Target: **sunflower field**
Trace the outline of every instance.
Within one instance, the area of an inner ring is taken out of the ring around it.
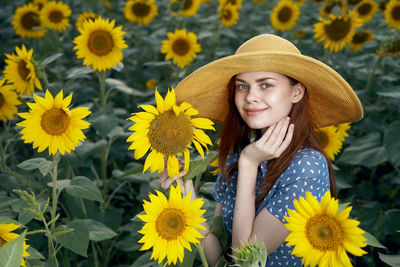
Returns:
[[[337,125],[315,130],[326,153],[332,159],[338,188],[338,202],[325,195],[320,205],[332,205],[351,235],[359,234],[360,238],[344,245],[350,254],[346,266],[400,266],[400,49],[400,0],[67,0],[59,1],[37,0],[1,0],[0,13],[0,267],[31,266],[94,266],[205,266],[200,230],[204,228],[201,224],[206,220],[222,244],[227,244],[228,238],[220,217],[213,218],[215,203],[213,196],[218,166],[217,154],[220,123],[196,116],[198,112],[190,103],[176,103],[174,87],[185,77],[198,68],[216,59],[234,54],[243,42],[258,34],[269,33],[281,36],[295,44],[304,55],[313,57],[329,65],[346,79],[360,98],[365,113],[363,119],[355,123]],[[159,178],[164,169],[172,177],[186,170],[185,180],[193,179],[194,189],[199,198],[192,200],[190,194],[182,197],[180,184],[174,183],[168,191],[161,188]],[[238,264],[242,266],[256,266],[267,259],[263,244],[246,244],[236,255],[236,263],[255,258],[256,264]],[[303,254],[305,265],[343,266],[333,261],[326,265],[309,259]],[[308,196],[298,202],[303,208],[317,200]],[[307,242],[288,236],[289,245]],[[298,216],[292,211],[289,223],[296,224]],[[333,235],[346,235],[343,230],[329,232]],[[218,266],[228,266],[222,258]]]

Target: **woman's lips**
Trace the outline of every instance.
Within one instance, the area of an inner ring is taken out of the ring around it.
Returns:
[[[266,110],[268,108],[263,108],[261,109],[245,109],[246,114],[249,115],[256,115]]]

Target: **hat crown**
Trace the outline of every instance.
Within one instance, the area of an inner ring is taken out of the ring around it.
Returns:
[[[237,49],[235,54],[239,54],[251,52],[284,52],[300,54],[302,53],[290,42],[278,36],[270,34],[263,34],[254,37],[250,39],[244,43]]]

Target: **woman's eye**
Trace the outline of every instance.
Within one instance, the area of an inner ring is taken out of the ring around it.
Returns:
[[[273,85],[266,83],[261,84],[261,87],[264,88],[268,88],[272,86]]]
[[[245,84],[238,84],[237,83],[236,88],[240,90],[244,90],[248,89],[248,86]]]

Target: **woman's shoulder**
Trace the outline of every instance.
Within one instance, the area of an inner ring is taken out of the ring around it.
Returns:
[[[300,148],[295,155],[291,162],[290,166],[298,165],[299,166],[308,166],[315,165],[319,166],[320,165],[325,168],[326,167],[327,163],[326,159],[322,153],[312,148]]]

